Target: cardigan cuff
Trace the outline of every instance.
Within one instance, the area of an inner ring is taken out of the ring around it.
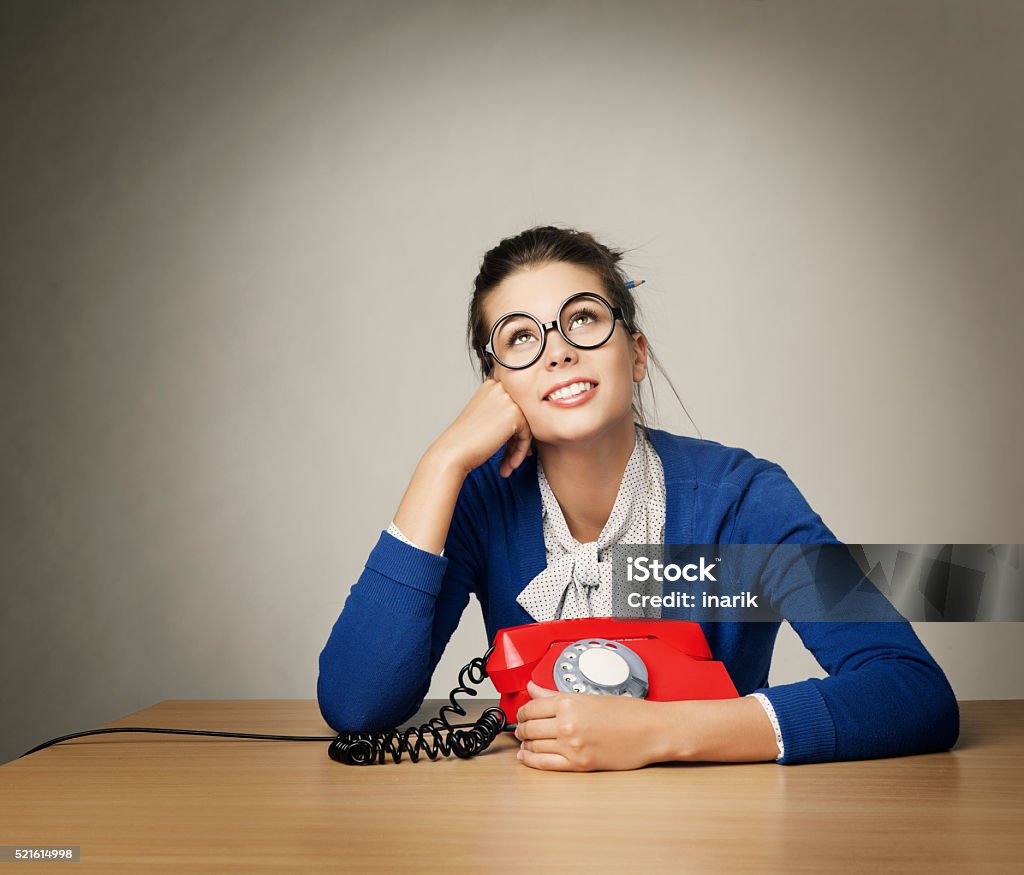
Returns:
[[[757,691],[769,700],[778,719],[782,736],[785,740],[784,755],[775,761],[781,764],[790,764],[834,761],[836,749],[836,733],[834,721],[817,686],[820,681],[810,679],[806,681],[775,687],[763,688]]]
[[[376,545],[366,560],[366,568],[379,576],[397,584],[404,588],[435,597],[439,594],[449,559],[404,542],[382,530]],[[389,596],[389,600],[396,605],[416,599],[415,595],[397,587]]]

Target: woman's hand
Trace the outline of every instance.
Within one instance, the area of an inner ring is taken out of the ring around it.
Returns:
[[[531,768],[575,771],[636,769],[652,763],[676,761],[767,762],[778,757],[778,744],[770,719],[756,699],[748,696],[718,700],[694,700],[659,702],[623,697],[554,692],[540,687],[530,681],[527,690],[533,699],[518,710],[516,735],[522,742],[519,759]]]
[[[511,398],[502,384],[491,377],[484,381],[458,416],[430,449],[450,456],[467,474],[488,460],[504,443],[508,446],[500,464],[500,475],[507,478],[531,452],[532,435],[529,425],[521,409]]]
[[[492,456],[504,443],[508,446],[498,469],[505,478],[531,453],[532,434],[523,412],[498,381],[488,378],[478,389],[456,419],[428,449],[418,464],[394,517],[394,522],[406,537],[424,550],[439,554],[444,546],[460,491],[468,474]]]
[[[519,759],[526,765],[536,769],[570,771],[623,770],[637,769],[652,763],[675,759],[671,747],[673,704],[625,697],[562,693],[542,688],[530,681],[527,690],[533,699],[518,711],[516,736],[522,741]]]

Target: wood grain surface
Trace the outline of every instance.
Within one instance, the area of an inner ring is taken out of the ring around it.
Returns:
[[[953,752],[895,759],[799,766],[771,764],[665,764],[633,772],[555,773],[530,770],[514,758],[518,743],[507,733],[478,759],[347,767],[328,759],[326,742],[279,742],[148,734],[113,734],[72,740],[0,766],[0,845],[79,845],[81,863],[0,863],[0,870],[91,872],[185,871],[483,872],[709,872],[1024,871],[1024,700],[962,702],[962,737]],[[109,724],[329,736],[314,700],[168,700]],[[421,717],[437,714],[438,701],[427,703]]]

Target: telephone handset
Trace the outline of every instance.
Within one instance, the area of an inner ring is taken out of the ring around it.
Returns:
[[[691,621],[602,617],[532,623],[500,630],[486,655],[473,660],[460,671],[459,684],[438,716],[421,726],[376,733],[342,732],[330,743],[329,757],[350,766],[384,762],[388,755],[397,763],[405,753],[416,763],[423,752],[432,760],[441,755],[469,758],[486,750],[503,729],[513,729],[518,709],[530,699],[526,689],[529,680],[546,689],[585,694],[630,696],[658,701],[735,698],[739,695],[723,663],[714,661],[700,624]],[[477,691],[466,686],[467,679],[476,685],[489,675],[501,696],[499,708],[487,708],[476,722],[451,724],[448,714],[467,715],[465,708],[455,699],[459,692],[475,696]]]

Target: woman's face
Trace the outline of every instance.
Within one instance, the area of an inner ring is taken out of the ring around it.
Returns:
[[[567,343],[556,329],[548,330],[542,356],[526,369],[508,369],[491,359],[493,377],[501,383],[523,412],[537,441],[549,443],[592,440],[623,426],[623,422],[632,422],[631,404],[633,384],[643,379],[646,371],[647,345],[643,334],[630,335],[621,320],[616,320],[613,335],[604,345],[591,349],[579,349]],[[509,276],[485,298],[483,311],[488,332],[501,315],[514,311],[526,311],[543,323],[554,320],[563,301],[578,291],[593,291],[608,300],[597,275],[588,269],[562,262],[555,262]],[[561,400],[548,398],[551,392],[566,381],[593,384],[593,389],[575,397]]]

